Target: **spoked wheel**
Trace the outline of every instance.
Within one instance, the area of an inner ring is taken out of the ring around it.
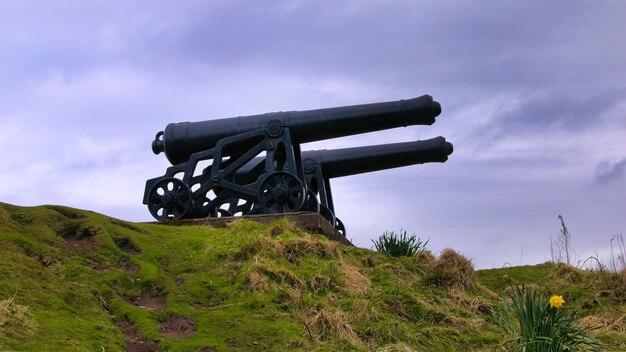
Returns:
[[[304,210],[312,212],[319,213],[320,209],[320,205],[316,195],[312,190],[308,190],[307,192],[307,196],[306,201],[304,206]]]
[[[261,205],[264,211],[268,213],[272,213],[293,212],[298,211],[303,207],[306,197],[306,190],[303,184],[297,177],[290,173],[282,171],[279,171],[268,174],[261,184],[259,197]]]
[[[223,203],[214,209],[213,210],[211,216],[214,217],[234,216],[241,215],[249,215],[254,205],[253,201],[250,201],[236,197],[232,197],[226,199]]]
[[[336,226],[336,219],[334,213],[327,207],[323,205],[320,205],[320,209],[319,213],[334,227]]]
[[[168,177],[156,182],[149,192],[149,196],[148,207],[150,212],[154,218],[160,221],[167,220],[176,220],[184,218],[189,212],[193,206],[193,202],[192,193],[188,186],[182,181],[176,178]]]
[[[345,237],[346,237],[346,230],[344,225],[342,221],[337,217],[335,217],[335,223],[336,221],[335,228],[339,233]]]
[[[231,212],[225,209],[219,208],[215,208],[212,217],[230,217],[234,216]]]

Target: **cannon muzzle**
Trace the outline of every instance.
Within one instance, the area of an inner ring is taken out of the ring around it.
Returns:
[[[298,144],[399,127],[405,127],[411,125],[432,125],[435,121],[435,117],[441,113],[441,106],[427,94],[413,99],[330,108],[302,111],[278,112],[196,122],[173,123],[166,126],[165,130],[158,133],[152,145],[154,154],[165,153],[169,161],[174,165],[188,161],[193,153],[213,148],[221,140],[228,137],[260,129],[267,129],[269,133],[279,133],[284,128],[288,128],[293,143]]]

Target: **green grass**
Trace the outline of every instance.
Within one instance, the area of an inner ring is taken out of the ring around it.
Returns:
[[[398,234],[392,231],[390,232],[385,231],[377,240],[372,240],[376,251],[385,253],[394,257],[407,256],[416,255],[425,250],[428,240],[424,242],[415,235],[407,236],[406,231],[402,231]]]
[[[498,307],[498,297],[511,280],[539,285],[546,291],[559,290],[583,309],[582,313],[608,321],[624,314],[623,289],[620,294],[611,280],[548,265],[477,272],[478,285],[470,289],[447,289],[433,284],[429,277],[437,260],[427,251],[417,256],[395,258],[368,250],[340,245],[320,235],[310,235],[281,220],[267,226],[241,220],[222,230],[201,226],[176,226],[128,223],[91,212],[56,206],[20,207],[0,203],[0,350],[93,351],[125,351],[125,336],[113,321],[128,320],[144,340],[157,342],[160,351],[298,350],[303,351],[415,350],[422,351],[497,351],[505,342],[504,332],[484,307]],[[170,316],[191,318],[195,321],[196,333],[184,339],[167,338],[160,326]],[[142,291],[165,297],[165,307],[160,310],[146,310],[131,302]],[[623,322],[600,331],[599,339],[619,347],[626,346]],[[598,290],[613,287],[613,293],[605,295]]]

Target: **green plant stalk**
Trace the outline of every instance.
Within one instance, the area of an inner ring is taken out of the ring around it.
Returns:
[[[535,289],[515,287],[512,288],[512,300],[511,305],[517,324],[513,323],[508,317],[511,309],[505,296],[503,299],[504,315],[496,320],[510,333],[518,333],[509,341],[515,343],[515,351],[542,352],[573,351],[587,350],[598,351],[606,347],[588,336],[589,329],[585,329],[578,326],[576,312],[570,312],[564,309],[551,307]]]
[[[387,231],[382,235],[376,241],[372,240],[377,251],[382,252],[395,257],[416,255],[423,251],[428,241],[423,242],[414,235],[408,237],[405,230],[403,233],[401,229],[400,235],[395,234],[392,230],[389,234]]]

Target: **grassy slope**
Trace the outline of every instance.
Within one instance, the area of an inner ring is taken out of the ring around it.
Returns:
[[[62,350],[125,351],[125,336],[113,321],[127,320],[144,339],[157,342],[160,351],[267,350],[410,350],[449,351],[496,350],[508,339],[483,308],[498,305],[498,294],[511,283],[537,284],[548,294],[561,293],[576,306],[583,307],[589,321],[605,325],[598,336],[618,348],[626,346],[625,325],[618,318],[625,314],[623,285],[597,274],[546,265],[479,271],[478,278],[482,284],[471,290],[449,290],[432,285],[433,258],[428,255],[397,259],[367,250],[342,246],[316,235],[308,235],[282,221],[266,226],[239,220],[225,230],[191,226],[172,227],[163,225],[128,223],[90,212],[55,206],[24,208],[0,203],[0,350]],[[170,316],[190,318],[197,328],[194,335],[182,339],[166,338],[160,325]],[[141,292],[164,297],[167,305],[162,310],[148,310],[134,305],[131,300]]]

